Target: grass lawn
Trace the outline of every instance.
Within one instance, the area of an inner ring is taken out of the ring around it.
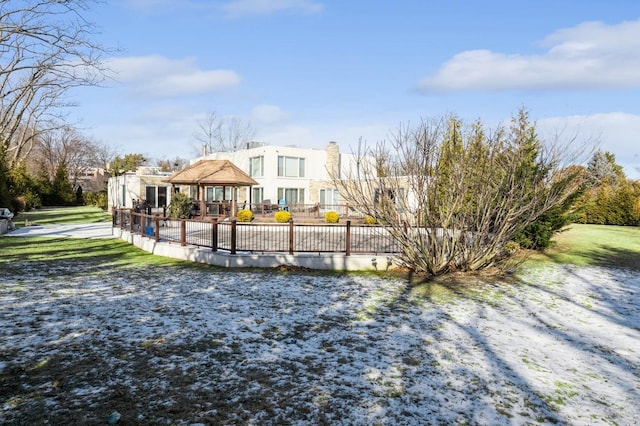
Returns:
[[[640,271],[640,227],[631,227],[573,224],[554,237],[554,245],[543,253],[535,252],[528,257],[527,262],[539,263],[544,262],[562,263],[580,265],[622,267]],[[0,249],[9,255],[51,257],[51,253],[57,253],[57,256],[84,258],[98,257],[111,263],[125,264],[129,262],[144,264],[166,264],[169,260],[148,254],[121,241],[78,240],[48,239],[32,239],[27,243],[22,240],[0,239]],[[111,215],[95,207],[82,206],[78,207],[48,207],[20,214],[13,219],[17,227],[32,225],[90,223],[111,221]],[[43,250],[42,244],[46,242],[51,250]]]
[[[93,265],[97,268],[107,268],[111,271],[122,269],[141,267],[148,268],[156,266],[181,266],[189,268],[201,268],[206,267],[200,264],[150,254],[120,239],[82,239],[39,237],[0,237],[0,250],[3,254],[0,259],[0,269],[11,269],[14,262],[40,262],[55,265],[63,263],[67,266],[72,263],[82,264],[84,269]]]
[[[15,216],[13,221],[17,227],[21,227],[36,224],[42,225],[51,224],[68,224],[89,223],[104,222],[111,221],[111,215],[105,212],[99,208],[86,206],[80,206],[78,207],[46,207],[27,212],[23,212]]]
[[[122,268],[150,267],[159,265],[168,266],[180,266],[198,268],[204,267],[202,265],[165,257],[155,256],[119,239],[80,239],[41,237],[0,237],[0,252],[3,254],[0,259],[0,268],[11,268],[13,263],[19,261],[45,262],[51,264],[57,264],[61,262],[84,264],[89,267],[93,265],[111,270]],[[91,223],[111,221],[111,216],[98,208],[83,206],[79,207],[50,207],[22,213],[13,220],[17,227],[39,225]]]
[[[640,271],[640,227],[631,227],[596,225],[572,224],[564,231],[554,237],[554,246],[542,253],[535,253],[530,257],[529,262],[552,261],[556,263],[562,263],[586,266],[624,267]]]

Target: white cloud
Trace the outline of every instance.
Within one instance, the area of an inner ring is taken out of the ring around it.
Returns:
[[[308,14],[320,13],[324,8],[323,4],[309,0],[234,0],[223,5],[223,10],[226,12],[227,16],[236,18],[246,16],[265,15],[285,11],[296,11]]]
[[[599,140],[599,149],[613,153],[617,163],[623,166],[627,177],[635,179],[640,178],[640,115],[618,112],[578,115],[563,117],[550,117],[536,121],[539,129],[548,133],[560,130],[567,135],[577,135],[584,140],[593,139]]]
[[[546,89],[625,88],[640,87],[640,19],[613,25],[609,25],[599,22],[587,22],[574,27],[561,30],[549,35],[541,44],[548,48],[543,54],[537,55],[506,54],[493,52],[489,50],[472,50],[459,53],[446,63],[434,74],[423,79],[418,85],[418,89],[425,92],[486,91],[517,89]]]
[[[189,58],[174,60],[157,55],[135,57],[114,58],[109,61],[109,65],[117,74],[116,78],[136,92],[152,97],[165,97],[184,96],[219,91],[237,86],[240,82],[240,78],[234,71],[226,70],[203,70],[198,68],[194,58]]]
[[[279,122],[285,120],[289,118],[290,114],[279,107],[274,105],[263,104],[255,106],[252,110],[251,115],[253,119],[259,122],[267,124],[271,124]]]

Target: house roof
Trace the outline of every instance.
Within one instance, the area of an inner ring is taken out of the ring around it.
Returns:
[[[247,186],[259,184],[255,180],[235,165],[230,160],[201,160],[176,173],[175,173],[168,178],[168,182],[172,184],[195,185],[224,186]]]

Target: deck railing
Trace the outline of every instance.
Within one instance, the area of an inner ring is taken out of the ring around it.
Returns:
[[[400,247],[391,235],[387,227],[375,225],[354,224],[349,219],[343,224],[315,224],[290,222],[286,223],[245,223],[234,220],[220,220],[214,217],[207,220],[172,219],[159,215],[150,215],[133,211],[129,209],[121,209],[113,211],[113,226],[160,241],[164,241],[210,248],[214,251],[223,250],[235,255],[240,252],[261,253],[279,252],[292,254],[297,253],[326,253],[365,254],[400,253]]]

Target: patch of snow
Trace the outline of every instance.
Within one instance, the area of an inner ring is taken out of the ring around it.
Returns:
[[[184,424],[219,422],[252,424],[275,423],[316,424],[514,424],[537,423],[592,424],[636,424],[640,416],[640,276],[625,270],[547,265],[523,270],[516,284],[488,285],[439,300],[405,288],[404,281],[367,275],[328,275],[169,268],[151,273],[135,270],[107,275],[83,270],[78,265],[55,276],[4,275],[0,290],[0,371],[31,371],[59,364],[67,372],[59,385],[67,388],[64,397],[49,390],[22,389],[0,402],[0,416],[13,420],[40,403],[35,393],[44,391],[49,412],[61,407],[100,407],[115,395],[125,400],[145,399],[134,413],[115,406],[125,419]],[[191,406],[187,415],[173,411],[187,400]]]

